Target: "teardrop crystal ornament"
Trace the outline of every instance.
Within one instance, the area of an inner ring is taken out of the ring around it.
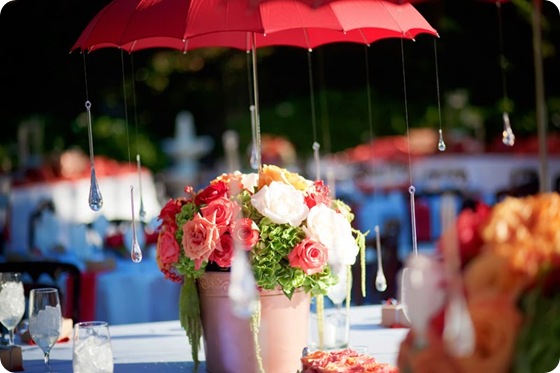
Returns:
[[[245,251],[241,249],[235,248],[236,253],[231,266],[231,282],[228,291],[228,295],[232,304],[232,310],[235,315],[240,318],[249,318],[256,311],[258,303],[258,294],[255,280]]]
[[[417,242],[416,217],[415,202],[415,188],[412,184],[409,188],[410,200],[411,223],[412,245],[412,250],[414,255],[418,255]]]
[[[258,170],[259,167],[258,162],[258,158],[256,146],[257,145],[253,144],[251,152],[250,161],[250,165],[252,169],[257,170]]]
[[[102,208],[103,204],[103,200],[98,184],[94,167],[92,166],[91,168],[90,187],[88,203],[90,208],[94,211],[98,211]]]
[[[506,146],[513,146],[515,142],[515,136],[511,128],[510,121],[508,113],[504,112],[503,115],[503,119],[504,127],[502,135],[503,136],[502,141]]]
[[[375,282],[376,289],[380,292],[384,292],[387,288],[387,283],[386,278],[384,274],[382,263],[382,254],[381,250],[380,239],[379,226],[376,225],[375,228],[376,235],[377,253],[377,259],[378,265],[376,277]]]
[[[443,152],[444,151],[446,150],[446,145],[443,138],[443,134],[441,129],[439,129],[439,135],[438,146],[438,150]]]
[[[143,199],[142,187],[141,166],[141,161],[140,156],[141,155],[137,154],[137,163],[139,182],[140,202],[139,215],[140,221],[145,222],[146,213],[145,211]]]
[[[315,164],[316,168],[316,180],[320,180],[321,177],[320,172],[320,155],[319,153],[320,145],[318,142],[314,142],[312,146],[314,157]]]
[[[137,238],[136,229],[134,209],[133,186],[130,187],[131,201],[131,210],[132,222],[131,224],[133,235],[132,239],[131,258],[134,263],[138,263],[142,261],[142,252]]]
[[[460,357],[465,357],[469,356],[474,352],[475,342],[475,333],[474,328],[470,314],[468,310],[465,298],[462,292],[456,290],[451,294],[449,302],[446,308],[445,317],[445,323],[443,333],[443,338],[448,351],[455,356]]]
[[[257,122],[258,118],[256,118],[257,112],[256,114],[256,109],[254,105],[250,105],[251,118],[251,122],[252,142],[251,146],[250,165],[253,170],[258,170],[260,166],[260,161],[259,152],[260,150],[258,144],[258,135]]]

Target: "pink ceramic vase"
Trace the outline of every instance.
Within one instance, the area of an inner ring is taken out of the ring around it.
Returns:
[[[241,319],[232,314],[228,291],[230,274],[223,272],[206,272],[198,281],[207,371],[211,373],[240,372],[248,373],[259,372],[256,350],[249,319]],[[296,291],[290,300],[280,290],[268,291],[260,291],[261,313],[261,321],[259,326],[258,341],[263,366],[265,373],[293,373],[301,369],[300,359],[303,349],[307,344],[310,296],[302,290]]]

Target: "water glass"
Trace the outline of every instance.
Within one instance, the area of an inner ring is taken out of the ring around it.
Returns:
[[[108,323],[103,321],[90,321],[88,322],[80,322],[75,324],[73,332],[73,373],[113,373],[113,356],[110,338]]]
[[[339,349],[348,347],[349,337],[349,320],[346,308],[344,307],[337,307],[324,309],[322,322],[315,313],[311,313],[309,341],[308,345],[311,350],[319,349],[324,350]],[[322,339],[319,333],[321,322],[323,331]]]
[[[20,321],[25,311],[25,299],[23,286],[20,273],[12,272],[0,273],[0,321],[8,331],[9,335],[9,345],[14,345],[14,329]]]

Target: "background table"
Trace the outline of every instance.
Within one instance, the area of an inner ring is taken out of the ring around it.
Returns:
[[[115,367],[114,373],[143,372],[166,373],[186,371],[192,372],[194,365],[191,358],[191,349],[184,331],[177,320],[170,321],[110,326]],[[400,344],[409,329],[388,329],[380,326],[381,318],[381,305],[352,307],[350,313],[350,346],[367,346],[369,354],[379,361],[395,365]],[[56,373],[72,373],[72,342],[57,343],[51,352],[51,366]],[[28,372],[44,372],[44,366],[42,354],[39,348],[35,346],[23,346],[24,369]],[[198,372],[205,372],[204,360]],[[203,351],[199,355],[201,360],[205,359]]]

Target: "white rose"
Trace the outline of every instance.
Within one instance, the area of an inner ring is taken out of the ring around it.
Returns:
[[[300,225],[306,218],[310,210],[305,203],[303,192],[299,191],[291,185],[273,181],[270,185],[265,186],[251,197],[251,202],[258,212],[267,217],[273,222],[277,224],[289,224],[296,227]]]
[[[258,184],[258,180],[259,176],[258,173],[250,173],[248,174],[243,174],[241,178],[241,182],[244,188],[252,192],[254,191]]]
[[[350,222],[341,214],[323,204],[319,204],[311,208],[307,217],[307,227],[302,227],[308,237],[316,239],[328,248],[328,262],[331,266],[346,265],[351,265],[355,263],[356,257],[359,251],[359,248],[352,233]]]

